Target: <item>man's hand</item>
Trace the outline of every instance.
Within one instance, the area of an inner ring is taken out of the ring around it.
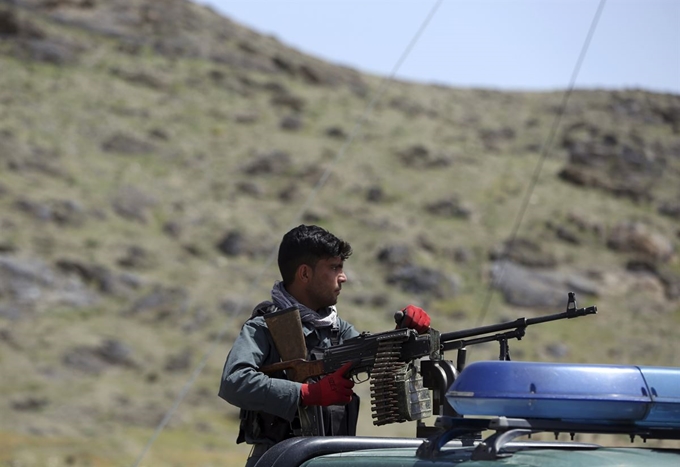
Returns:
[[[429,315],[421,308],[411,305],[409,305],[400,312],[403,313],[403,317],[401,321],[398,325],[398,328],[410,328],[415,330],[420,334],[427,332],[429,330],[431,321]]]
[[[345,374],[351,367],[354,362],[348,362],[332,374],[326,376],[317,382],[302,385],[301,392],[301,396],[302,404],[308,406],[318,406],[341,405],[349,403],[352,398],[354,382],[347,378]]]

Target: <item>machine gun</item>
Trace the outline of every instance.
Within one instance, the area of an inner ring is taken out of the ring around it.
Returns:
[[[500,360],[510,360],[508,339],[522,339],[528,326],[558,320],[575,318],[597,313],[597,307],[576,308],[575,293],[569,292],[566,312],[533,318],[520,318],[514,321],[458,331],[443,333],[431,328],[428,332],[420,335],[412,329],[400,329],[372,334],[366,332],[339,345],[325,349],[322,357],[315,360],[307,360],[302,328],[297,308],[290,308],[264,316],[282,361],[260,368],[263,373],[270,374],[284,370],[290,380],[304,382],[310,378],[332,373],[348,362],[354,362],[347,374],[360,383],[362,374],[371,377],[371,400],[374,425],[420,420],[435,414],[452,415],[452,408],[445,402],[445,392],[466,364],[466,346],[496,341],[500,344]],[[458,350],[457,366],[444,359],[444,351]],[[415,363],[421,359],[419,368]],[[395,315],[398,322],[401,316]],[[431,399],[429,390],[434,393]]]

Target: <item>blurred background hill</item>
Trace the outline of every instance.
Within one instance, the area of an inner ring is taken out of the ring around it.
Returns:
[[[341,295],[340,313],[363,331],[390,329],[393,312],[411,302],[427,308],[435,326],[443,332],[564,310],[568,291],[575,291],[580,306],[598,305],[598,316],[529,329],[526,339],[510,344],[514,359],[656,365],[677,365],[680,308],[680,96],[642,91],[578,90],[572,94],[515,241],[509,245],[510,235],[564,92],[508,92],[393,82],[360,128],[358,123],[383,79],[305,55],[270,37],[254,33],[208,8],[183,0],[18,0],[0,2],[0,391],[0,464],[11,466],[131,466],[190,379],[187,395],[141,465],[242,466],[248,449],[235,443],[239,412],[216,396],[225,355],[253,305],[266,298],[278,274],[270,259],[282,235],[297,222],[320,224],[351,243],[355,252],[347,264],[349,282]],[[373,428],[367,403],[358,434],[413,435],[411,424]],[[496,347],[473,348],[472,359],[495,358]],[[493,298],[487,311],[482,306],[493,282]],[[321,190],[314,188],[330,174]]]

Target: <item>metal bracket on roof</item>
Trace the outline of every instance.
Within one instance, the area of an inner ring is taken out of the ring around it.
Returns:
[[[450,441],[454,439],[461,439],[463,445],[471,446],[474,440],[481,439],[481,431],[488,429],[489,419],[464,419],[460,417],[439,417],[437,422],[444,431],[439,432],[423,441],[416,451],[416,457],[423,460],[431,460],[437,458],[440,454],[442,448]]]
[[[493,460],[505,457],[509,457],[512,454],[506,453],[500,453],[501,449],[509,442],[519,437],[531,434],[532,430],[520,428],[507,431],[497,432],[486,439],[475,448],[471,456],[471,460]]]

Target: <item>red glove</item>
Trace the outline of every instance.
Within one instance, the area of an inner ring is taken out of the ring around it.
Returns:
[[[354,382],[347,378],[343,375],[351,368],[353,362],[348,362],[333,373],[324,377],[316,383],[302,384],[301,393],[301,400],[303,405],[310,406],[318,406],[341,405],[349,403],[352,398]]]
[[[402,310],[403,315],[403,319],[398,327],[403,328],[410,328],[415,330],[420,334],[427,332],[429,330],[431,321],[429,315],[422,309],[413,305],[409,305]]]

